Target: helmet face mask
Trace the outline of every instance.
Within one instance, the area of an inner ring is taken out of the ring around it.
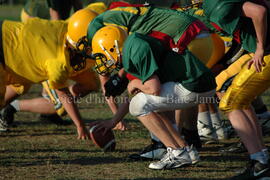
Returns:
[[[104,54],[100,53],[95,53],[97,54],[94,54],[95,65],[95,69],[97,73],[104,76],[108,74],[112,73],[115,68],[116,67],[112,67],[114,66],[114,62],[111,61],[113,60],[107,60],[107,58]]]
[[[68,48],[70,56],[70,64],[74,71],[80,71],[86,67],[86,62],[87,58],[90,58],[88,57],[87,57],[80,52],[79,52],[72,48]]]
[[[76,44],[76,49],[78,52],[82,52],[81,53],[84,57],[89,58],[90,53],[91,55],[92,50],[91,46],[89,44],[86,36],[82,36],[84,37],[80,38]]]

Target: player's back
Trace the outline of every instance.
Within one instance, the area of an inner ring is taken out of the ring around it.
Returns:
[[[37,18],[31,18],[25,23],[18,22],[12,21],[4,21],[2,30],[3,38],[3,46],[5,62],[6,66],[11,69],[15,73],[28,79],[33,82],[38,82],[47,77],[47,65],[53,63],[57,60],[59,64],[65,63],[66,59],[65,56],[64,39],[67,29],[67,24],[62,21],[52,21],[44,20]]]

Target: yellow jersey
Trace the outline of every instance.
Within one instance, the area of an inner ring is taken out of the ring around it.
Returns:
[[[69,55],[64,45],[65,41],[65,35],[67,31],[67,23],[63,21],[52,21],[35,18],[31,18],[26,23],[11,21],[4,21],[2,27],[3,49],[6,68],[5,68],[8,73],[15,74],[15,76],[22,77],[32,83],[38,83],[45,80],[49,80],[51,88],[56,89],[66,87],[66,82],[70,74],[73,71],[69,61]]]

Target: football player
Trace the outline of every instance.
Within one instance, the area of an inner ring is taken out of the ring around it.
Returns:
[[[79,72],[86,68],[86,59],[88,51],[88,47],[80,43],[86,34],[86,30],[89,23],[97,14],[94,12],[86,9],[76,12],[74,16],[79,14],[83,18],[76,21],[76,27],[71,20],[69,24],[62,21],[51,21],[34,18],[29,19],[26,23],[5,20],[1,22],[2,31],[1,36],[1,41],[3,45],[1,49],[1,107],[3,107],[21,94],[25,93],[33,83],[39,83],[48,79],[50,88],[55,89],[61,102],[69,115],[77,127],[78,137],[80,139],[85,139],[89,137],[89,134],[81,118],[78,110],[73,101],[73,97],[69,95],[69,92],[66,85],[67,81],[75,72]],[[75,28],[79,28],[80,32]]]
[[[216,28],[224,31],[230,35],[233,35],[235,40],[242,45],[244,49],[250,53],[246,55],[250,59],[246,65],[241,70],[239,74],[237,74],[229,88],[226,91],[220,102],[219,108],[226,112],[231,123],[249,152],[250,158],[251,160],[247,167],[238,175],[233,178],[236,179],[256,179],[265,176],[269,173],[269,158],[268,151],[263,142],[262,136],[262,132],[255,113],[250,105],[251,101],[258,95],[265,91],[270,86],[269,61],[269,32],[269,8],[266,2],[262,0],[253,1],[237,0],[230,0],[226,1],[218,0],[205,0],[203,6],[206,15]]]
[[[218,60],[218,56],[214,56],[213,53],[217,51],[214,50],[214,41],[210,35],[207,29],[203,23],[197,19],[185,13],[171,10],[152,7],[120,7],[106,11],[106,12],[101,14],[96,18],[92,22],[89,26],[88,33],[88,37],[89,43],[97,30],[106,25],[113,25],[124,28],[128,33],[139,32],[145,34],[149,34],[159,39],[164,39],[165,44],[176,52],[181,54],[183,49],[187,47],[198,57],[200,57],[200,60],[205,63],[210,62],[214,64]],[[166,150],[161,146],[156,146],[156,141],[159,140],[152,135],[153,142],[153,148],[155,146],[159,149]],[[152,152],[146,152],[145,157],[156,154]],[[205,46],[206,43],[210,46]],[[158,155],[163,154],[161,153],[157,153]],[[224,49],[223,43],[221,44]],[[115,88],[109,88],[112,89],[117,89]]]
[[[220,116],[216,103],[209,103],[205,104],[199,104],[198,109],[199,114],[193,113],[197,111],[196,107],[189,109],[191,110],[186,109],[187,112],[182,112],[185,118],[175,118],[178,120],[178,124],[184,124],[183,130],[183,134],[187,134],[186,136],[192,140],[196,142],[196,135],[199,133],[201,139],[207,143],[210,142],[225,139],[228,137],[222,122]],[[197,18],[206,25],[209,30],[211,34],[212,39],[214,42],[213,58],[210,61],[206,62],[207,68],[211,68],[217,63],[216,59],[220,60],[224,55],[224,44],[223,42],[216,32],[216,31],[210,23],[210,22],[204,14],[204,12],[201,7],[202,1],[190,1],[190,4],[185,4],[175,10],[181,11],[189,15],[193,16]],[[190,114],[194,114],[194,117],[191,117]],[[194,128],[195,125],[199,128]],[[190,119],[194,119],[193,121]],[[181,112],[180,115],[181,117]]]
[[[97,65],[96,69],[99,74],[109,73],[123,65],[123,74],[128,73],[127,77],[131,80],[127,87],[130,94],[134,96],[131,100],[129,107],[130,113],[141,121],[147,129],[160,139],[167,148],[167,152],[160,161],[149,164],[149,168],[154,169],[167,169],[180,167],[184,165],[188,165],[193,164],[199,161],[199,156],[193,146],[189,146],[181,137],[178,132],[173,126],[171,121],[167,118],[166,111],[172,111],[193,106],[199,103],[199,99],[210,98],[214,95],[216,86],[214,77],[210,70],[201,63],[187,48],[180,54],[171,50],[163,41],[153,37],[135,32],[127,37],[127,32],[122,28],[110,25],[102,28],[94,35],[92,42],[92,46]],[[101,124],[110,130],[117,122],[109,121]]]
[[[18,111],[25,111],[29,112],[42,113],[40,119],[52,122],[61,125],[70,123],[62,120],[61,116],[65,115],[66,112],[55,91],[48,86],[48,81],[42,83],[44,89],[42,93],[43,98],[39,98],[24,100],[16,100],[2,110],[1,114],[4,121],[8,123],[8,125],[12,124],[14,118],[14,114]],[[83,96],[89,93],[89,92],[97,90],[97,85],[99,84],[96,79],[96,76],[89,67],[88,70],[81,73],[77,73],[73,75],[70,79],[76,82],[76,84],[69,86],[69,90],[74,97]],[[31,17],[38,15],[46,9],[47,5],[45,1],[39,1],[41,2],[33,1],[28,1],[22,13],[22,21],[26,22],[25,21]],[[99,2],[97,3],[92,3],[87,6],[86,9],[89,9],[98,13],[102,13],[107,9],[104,3]],[[113,99],[107,99],[108,104],[114,114],[117,110],[117,105]],[[128,128],[124,122],[120,122],[114,129],[125,130]],[[101,84],[104,84],[107,80],[102,77],[100,77]],[[87,66],[92,68],[92,62],[87,60]],[[77,20],[74,17],[70,20],[75,21]],[[79,19],[84,17],[77,16],[75,17]],[[75,22],[70,24],[77,24]],[[52,102],[51,104],[47,101]]]

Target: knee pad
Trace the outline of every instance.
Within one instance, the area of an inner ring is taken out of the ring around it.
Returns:
[[[146,98],[145,94],[141,93],[139,93],[133,97],[130,103],[129,108],[130,114],[133,116],[140,116],[145,115],[149,113],[150,113],[148,102],[147,98]]]

